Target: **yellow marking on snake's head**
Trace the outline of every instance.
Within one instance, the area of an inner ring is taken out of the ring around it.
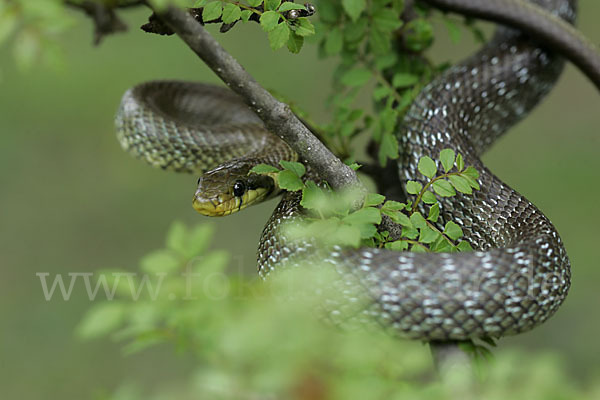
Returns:
[[[254,174],[248,174],[248,168],[235,168],[228,166],[227,168],[219,167],[203,175],[198,181],[198,187],[193,198],[193,207],[200,213],[207,216],[225,216],[239,211],[251,205],[259,203],[279,192],[272,178],[266,176]]]

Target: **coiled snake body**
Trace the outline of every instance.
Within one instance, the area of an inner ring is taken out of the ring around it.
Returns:
[[[458,222],[475,251],[471,253],[427,253],[395,252],[374,248],[340,249],[329,254],[327,260],[334,264],[345,283],[361,290],[372,299],[363,314],[381,321],[402,336],[427,340],[461,340],[478,337],[497,337],[527,331],[551,317],[566,297],[570,283],[570,264],[560,237],[551,223],[535,206],[492,174],[478,158],[499,136],[531,110],[553,86],[563,67],[562,60],[514,30],[500,28],[493,39],[472,57],[445,72],[421,92],[400,125],[398,136],[401,152],[398,164],[403,183],[417,176],[417,162],[424,154],[436,158],[441,149],[450,148],[464,155],[466,165],[474,165],[480,173],[480,190],[469,196],[460,195],[442,201],[441,223],[450,220]],[[263,177],[247,177],[250,166],[259,162],[277,165],[281,158],[294,159],[295,155],[280,139],[265,130],[261,122],[236,95],[228,90],[207,85],[178,82],[150,82],[131,89],[124,96],[117,118],[118,138],[125,149],[155,166],[179,171],[203,172],[195,198],[195,207],[201,212],[223,215],[250,203],[276,194],[278,190]],[[287,243],[277,230],[282,223],[302,215],[298,194],[287,192],[265,227],[259,247],[259,271],[263,276],[287,261],[308,253],[301,247]],[[538,4],[569,22],[575,19],[575,0],[537,0]],[[212,184],[226,188],[211,194]]]

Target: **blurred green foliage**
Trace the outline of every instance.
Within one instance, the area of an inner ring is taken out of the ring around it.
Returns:
[[[197,220],[188,202],[196,179],[155,172],[124,155],[113,137],[112,116],[124,89],[143,80],[172,77],[215,81],[211,74],[178,41],[143,35],[136,30],[104,42],[102,49],[91,48],[91,23],[80,14],[60,8],[58,0],[2,0],[0,8],[0,126],[0,217],[0,259],[4,274],[0,284],[0,314],[4,319],[0,337],[0,384],[4,398],[157,398],[198,398],[208,393],[206,382],[219,382],[213,392],[248,386],[229,384],[243,366],[211,364],[184,351],[174,356],[171,346],[156,345],[125,359],[108,340],[82,343],[72,337],[73,328],[90,303],[81,289],[69,300],[44,301],[35,272],[67,273],[73,271],[93,271],[116,265],[115,271],[137,272],[134,261],[162,239],[163,232],[174,218]],[[418,398],[598,398],[598,363],[600,324],[592,313],[599,302],[597,283],[600,279],[595,248],[599,220],[595,202],[600,192],[591,182],[597,181],[598,116],[594,111],[600,104],[596,91],[572,67],[544,105],[498,144],[484,160],[494,172],[534,201],[558,226],[573,263],[573,291],[555,318],[529,334],[504,339],[483,386],[461,372],[445,383],[434,382],[427,348],[418,343],[394,341],[393,360],[399,383],[393,390],[407,390],[403,397]],[[331,120],[323,105],[335,63],[317,61],[315,47],[306,46],[301,57],[272,52],[259,28],[246,24],[219,38],[265,86],[276,88],[319,120]],[[255,267],[254,253],[261,227],[274,205],[269,204],[219,223],[214,240],[232,255],[233,281],[259,287],[252,277]],[[148,316],[121,297],[116,306],[99,306],[94,323],[82,324],[78,332],[85,337],[100,337],[131,322],[138,313],[141,322]],[[346,350],[367,366],[380,361],[385,369],[389,360],[369,361],[367,351],[350,343],[372,346],[374,341],[360,333],[338,334],[290,309],[290,313],[322,335],[345,341],[324,354],[347,361]],[[467,34],[459,47],[452,44],[455,33],[446,38],[447,20],[435,14],[432,19],[436,34],[430,57],[437,61],[455,61],[474,50]],[[327,387],[357,391],[386,384],[385,378],[368,371],[344,370],[345,374],[324,377]],[[236,333],[244,319],[219,308],[231,300],[219,301],[197,330],[213,332],[224,326]],[[581,0],[580,28],[593,39],[600,34],[596,18],[600,5],[592,0]],[[279,346],[284,346],[274,321],[268,319],[265,332],[251,324],[240,332],[264,334]],[[133,10],[122,14],[131,27],[144,23],[149,12]],[[153,259],[173,260],[171,250],[149,255],[141,264],[152,271]],[[245,369],[240,376],[252,383],[256,391],[285,389],[267,387]],[[128,350],[135,350],[136,334],[124,332]],[[249,365],[261,365],[267,351],[255,353]],[[357,107],[371,103],[371,96],[357,95]],[[296,350],[287,350],[286,355],[299,354],[304,337],[299,334]],[[331,55],[339,46],[339,36],[327,45]],[[298,388],[312,387],[313,378],[305,385],[300,372]],[[260,301],[257,309],[272,311]],[[576,206],[564,199],[576,196]],[[297,337],[283,326],[283,334]],[[143,345],[159,343],[148,338]],[[397,83],[412,81],[404,76]],[[164,298],[156,303],[169,306]]]
[[[155,291],[144,291],[138,299],[132,301],[132,294],[138,290],[141,281],[118,286],[116,299],[95,305],[86,315],[78,328],[79,335],[88,338],[109,334],[115,339],[126,342],[125,349],[129,354],[163,342],[170,342],[178,351],[195,355],[198,365],[185,386],[164,393],[160,387],[151,391],[134,388],[128,384],[101,399],[124,400],[200,397],[214,399],[386,399],[453,399],[457,398],[514,399],[591,399],[600,394],[600,383],[583,388],[573,385],[562,371],[559,358],[543,354],[533,357],[514,352],[503,354],[482,368],[483,379],[478,379],[468,367],[459,366],[447,371],[445,379],[439,380],[433,370],[427,345],[396,339],[376,324],[369,327],[346,321],[343,329],[327,324],[317,316],[327,316],[325,304],[335,304],[334,279],[331,269],[315,265],[280,272],[266,282],[226,275],[227,253],[217,251],[207,252],[201,244],[207,244],[212,232],[211,225],[199,225],[191,230],[176,222],[169,230],[166,246],[141,260],[138,277],[167,275]],[[368,299],[359,298],[347,315],[355,314]],[[164,262],[167,255],[173,262]]]

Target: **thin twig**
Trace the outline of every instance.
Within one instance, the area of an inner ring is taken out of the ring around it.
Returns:
[[[349,186],[356,186],[363,188],[354,171],[335,156],[324,144],[320,142],[300,120],[294,114],[287,105],[277,100],[254,79],[196,20],[183,10],[173,7],[169,7],[165,9],[154,9],[154,11],[231,89],[242,97],[248,105],[263,121],[268,129],[279,136],[283,140],[326,181],[335,189]]]

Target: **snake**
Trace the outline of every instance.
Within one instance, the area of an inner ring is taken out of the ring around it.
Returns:
[[[498,178],[482,162],[480,157],[500,136],[530,112],[552,88],[563,70],[565,57],[573,61],[592,78],[600,69],[594,50],[582,42],[559,38],[576,18],[576,0],[516,0],[494,1],[462,0],[426,0],[435,7],[507,24],[514,19],[522,21],[511,26],[499,26],[493,37],[471,56],[441,73],[419,93],[398,125],[396,133],[400,148],[397,166],[401,187],[418,176],[418,160],[424,156],[437,157],[441,149],[449,148],[463,155],[465,164],[473,166],[479,171],[479,191],[440,199],[440,225],[452,220],[462,227],[464,238],[472,245],[473,252],[435,253],[400,252],[370,247],[352,248],[336,247],[317,253],[311,240],[291,242],[283,232],[282,226],[304,216],[299,192],[285,192],[262,232],[258,252],[258,272],[264,278],[290,264],[318,254],[337,274],[342,290],[365,295],[369,300],[356,315],[380,323],[401,337],[431,341],[466,340],[476,338],[493,338],[525,332],[548,320],[565,300],[570,287],[570,263],[562,240],[550,220],[527,199]],[[200,213],[211,216],[227,215],[282,193],[273,176],[250,173],[252,167],[260,163],[277,166],[281,160],[298,161],[298,156],[287,144],[265,128],[261,120],[237,94],[227,88],[207,84],[178,81],[153,81],[139,84],[124,93],[116,118],[117,137],[123,149],[153,166],[167,170],[199,174],[197,189],[193,196],[193,206]],[[557,45],[548,47],[540,40],[549,36]],[[341,312],[335,307],[329,311],[333,316]]]

